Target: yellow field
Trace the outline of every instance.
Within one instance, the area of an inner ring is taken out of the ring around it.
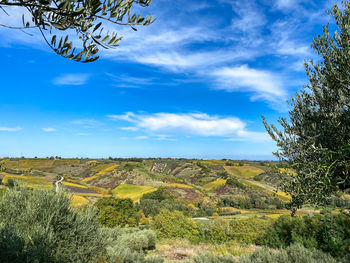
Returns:
[[[282,199],[285,200],[291,200],[291,196],[284,192],[278,190],[277,192],[272,190],[267,190],[265,191],[273,195],[276,194]]]
[[[204,185],[203,188],[204,190],[209,191],[213,190],[225,184],[226,183],[226,179],[218,179],[216,180],[211,182]]]
[[[191,189],[194,187],[185,184],[177,183],[173,183],[171,184],[168,185],[170,186],[178,188],[182,188]]]
[[[49,188],[53,187],[53,184],[45,179],[46,178],[30,176],[14,175],[1,172],[0,174],[4,176],[3,181],[3,183],[7,183],[9,178],[15,179],[21,186],[25,186],[34,188],[38,187]]]
[[[108,166],[94,175],[86,178],[81,181],[85,182],[88,182],[101,176],[111,171],[112,171],[120,165],[112,165],[111,167],[109,163]],[[97,169],[95,168],[99,166],[97,166],[92,169],[92,170]],[[101,166],[103,165],[98,165]],[[105,166],[104,164],[103,166]]]
[[[208,164],[217,165],[224,165],[226,161],[222,160],[202,160],[204,161],[200,161],[200,163]]]
[[[129,198],[133,200],[135,202],[139,201],[140,199],[144,194],[153,192],[157,190],[156,188],[149,186],[132,185],[128,184],[124,184],[120,185],[113,190],[112,191],[115,196],[119,198]]]
[[[245,165],[243,166],[226,166],[224,167],[227,172],[231,175],[235,176],[240,177],[250,178],[255,176],[264,172],[265,171],[261,169],[253,166]]]
[[[100,187],[94,186],[90,185],[92,186],[89,186],[89,189],[98,193],[103,194],[108,194],[108,190],[105,189]]]
[[[75,193],[74,195],[86,197],[102,197],[100,198],[105,197],[110,197],[112,196],[108,194],[92,193]]]
[[[283,215],[284,214],[269,214],[265,216],[271,218],[276,219]]]
[[[88,189],[88,187],[83,185],[73,183],[64,181],[63,180],[62,184],[68,186],[76,187],[81,188]]]
[[[81,207],[89,203],[88,199],[84,198],[84,197],[73,194],[72,196],[71,207]]]
[[[108,163],[106,164],[99,164],[91,169],[92,170],[98,172],[99,172],[108,168],[109,167],[113,166],[115,164]]]

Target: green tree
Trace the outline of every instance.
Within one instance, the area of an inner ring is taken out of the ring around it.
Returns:
[[[153,0],[110,0],[106,1],[96,0],[0,0],[0,10],[10,15],[9,10],[5,7],[22,7],[26,14],[29,13],[31,17],[31,21],[26,21],[24,14],[22,16],[22,21],[23,25],[19,27],[1,24],[0,25],[11,29],[18,29],[25,32],[31,28],[37,28],[47,44],[54,52],[66,58],[79,62],[92,62],[99,58],[97,55],[100,47],[107,49],[117,47],[122,38],[115,32],[110,32],[103,27],[109,23],[124,26],[130,26],[133,30],[137,30],[135,26],[142,25],[146,26],[153,22],[153,17],[149,16],[145,17],[132,13],[132,8],[136,5],[143,7],[148,6]],[[76,35],[83,45],[80,47],[76,46],[77,41],[69,40],[69,36]]]
[[[70,208],[70,200],[65,193],[60,192],[58,193],[52,190],[38,190],[14,187],[7,190],[0,200],[0,262],[58,262],[62,263],[69,262],[95,262],[104,252],[104,241],[99,232],[99,227],[94,211],[90,209],[82,211],[77,211]]]
[[[350,183],[350,48],[350,1],[342,1],[343,9],[335,5],[328,13],[333,16],[337,30],[332,35],[328,25],[323,27],[323,34],[314,38],[312,47],[320,58],[318,63],[311,61],[305,64],[306,73],[310,83],[303,88],[290,102],[292,108],[289,112],[289,120],[281,117],[278,121],[283,130],[279,130],[273,125],[268,125],[263,115],[263,121],[270,136],[277,142],[278,150],[275,154],[281,161],[285,161],[298,172],[296,176],[284,176],[283,189],[292,196],[291,206],[292,214],[305,203],[321,204],[331,195],[340,190],[349,189]]]
[[[185,217],[184,214],[178,211],[173,211],[171,212],[165,209],[162,209],[159,214],[154,217],[151,223],[151,228],[155,230],[161,237],[168,238],[185,238],[191,241],[198,242],[200,235],[200,230],[196,222],[190,218]]]
[[[121,199],[112,197],[110,198],[103,198],[96,202],[95,205],[99,211],[98,219],[102,225],[107,227],[124,226],[128,225],[129,226],[137,226],[139,219],[139,217],[131,199]]]

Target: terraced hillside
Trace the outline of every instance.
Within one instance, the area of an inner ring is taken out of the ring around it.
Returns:
[[[277,216],[284,213],[285,203],[291,199],[285,192],[276,191],[279,180],[279,169],[273,169],[277,164],[273,162],[264,162],[221,160],[173,159],[141,159],[137,158],[123,159],[61,159],[57,158],[33,159],[6,158],[0,160],[0,178],[2,182],[1,188],[3,189],[16,183],[22,186],[48,188],[54,188],[56,181],[63,177],[60,187],[71,193],[72,197],[72,206],[79,207],[90,203],[94,203],[99,199],[105,197],[130,198],[135,203],[139,202],[142,196],[162,188],[174,197],[180,203],[186,207],[199,210],[198,214],[206,216],[216,212],[223,215],[236,214],[243,216],[248,216],[252,214]],[[290,171],[292,177],[294,172]]]

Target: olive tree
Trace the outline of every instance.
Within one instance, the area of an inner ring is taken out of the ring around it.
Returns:
[[[327,13],[334,17],[336,30],[332,34],[329,25],[323,26],[323,34],[314,38],[312,47],[320,59],[316,62],[312,60],[308,63],[305,62],[305,68],[309,83],[289,101],[291,108],[289,112],[289,118],[280,118],[278,121],[282,128],[280,131],[276,126],[267,124],[263,115],[263,121],[268,132],[272,138],[277,143],[278,151],[274,154],[282,161],[288,162],[296,170],[296,175],[288,176],[283,172],[282,189],[292,196],[291,208],[293,213],[305,203],[321,204],[330,196],[341,190],[349,189],[350,185],[350,55],[350,1],[342,1],[342,8],[336,5]]]
[[[153,17],[149,16],[145,17],[132,12],[134,6],[147,7],[153,0],[50,0],[0,0],[0,12],[2,11],[11,16],[11,10],[7,7],[19,7],[23,9],[22,22],[22,26],[18,27],[4,24],[0,21],[0,26],[25,31],[31,28],[37,28],[40,32],[44,40],[51,49],[58,54],[66,58],[79,62],[92,62],[99,58],[97,55],[100,47],[107,49],[117,47],[122,38],[115,31],[110,32],[107,28],[109,23],[121,26],[129,26],[134,30],[138,30],[134,27],[140,25],[146,26],[153,22]],[[25,14],[29,14],[30,18],[27,22]],[[81,42],[82,46],[78,47],[78,42]],[[70,40],[75,37],[80,40]]]
[[[0,262],[79,262],[83,263],[88,262],[96,262],[105,252],[105,242],[99,228],[95,211],[88,208],[82,211],[77,211],[70,208],[71,200],[66,194],[60,191],[57,193],[53,190],[45,190],[13,187],[15,188],[8,189],[0,199]]]

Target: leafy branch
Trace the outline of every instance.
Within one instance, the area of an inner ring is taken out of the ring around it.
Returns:
[[[0,9],[7,14],[6,7],[14,6],[26,8],[31,17],[31,21],[25,21],[24,13],[22,16],[22,27],[0,24],[0,26],[12,29],[24,30],[32,28],[38,28],[45,41],[54,52],[68,59],[79,62],[91,62],[98,59],[99,46],[105,49],[118,47],[119,43],[122,39],[116,32],[111,32],[105,29],[105,23],[109,23],[121,26],[129,26],[136,31],[136,26],[147,26],[154,22],[153,16],[144,17],[131,11],[136,4],[142,7],[148,7],[153,0],[106,0],[102,1],[98,0],[0,0]],[[82,44],[82,48],[77,48],[75,42],[68,40],[72,29]],[[62,37],[53,33],[54,31],[61,32]]]

